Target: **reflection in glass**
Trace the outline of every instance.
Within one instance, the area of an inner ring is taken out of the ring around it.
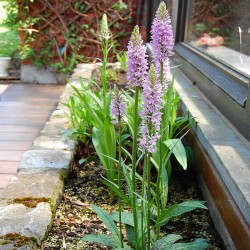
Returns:
[[[191,6],[191,17],[189,21],[189,25],[186,38],[186,42],[221,61],[226,64],[240,71],[245,74],[250,75],[250,0],[223,0],[219,1],[215,0],[193,0]]]

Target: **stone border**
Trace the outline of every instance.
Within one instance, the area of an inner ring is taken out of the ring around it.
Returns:
[[[71,93],[71,86],[80,87],[80,82],[79,77],[88,79],[91,77],[91,73],[95,66],[90,64],[82,64],[77,67],[70,81],[66,86],[63,93],[60,98],[59,103],[56,109],[52,114],[49,120],[45,125],[39,136],[34,141],[32,148],[24,154],[19,166],[17,174],[11,178],[9,183],[3,191],[0,201],[0,250],[17,249],[23,250],[38,249],[42,241],[47,235],[53,221],[53,214],[57,207],[63,194],[64,188],[64,181],[70,170],[74,153],[74,141],[62,135],[68,128],[70,123],[67,117],[69,110],[63,105],[68,99]],[[20,202],[25,198],[37,203],[35,207],[28,207]],[[21,246],[17,244],[18,240],[12,239],[21,235],[27,242]],[[19,203],[15,203],[17,199]]]

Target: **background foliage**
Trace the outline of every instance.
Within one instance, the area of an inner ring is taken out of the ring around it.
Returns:
[[[18,0],[18,18],[14,8],[8,8],[8,19],[7,23],[11,26],[17,23],[21,36],[22,52],[21,57],[30,59],[36,66],[49,65],[58,70],[70,71],[78,62],[87,61],[93,61],[97,58],[101,57],[100,48],[100,40],[98,36],[99,32],[101,16],[105,13],[107,14],[110,29],[112,33],[112,39],[115,41],[113,51],[117,49],[124,49],[127,44],[128,39],[133,26],[133,5],[131,0],[114,0],[110,1],[102,0],[55,0],[51,1],[45,0],[26,0],[22,1]],[[8,5],[14,5],[15,1],[11,0]]]

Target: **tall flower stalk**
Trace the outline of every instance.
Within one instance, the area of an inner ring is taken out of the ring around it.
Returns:
[[[145,151],[145,163],[144,170],[147,173],[143,176],[147,176],[147,216],[147,238],[148,240],[147,249],[150,249],[150,232],[151,204],[151,164],[150,160],[151,154],[156,151],[156,145],[157,141],[160,137],[160,132],[162,101],[162,88],[157,77],[155,67],[152,63],[149,70],[149,82],[145,82],[143,86],[143,90],[142,94],[143,98],[143,108],[140,114],[142,119],[140,147]],[[143,188],[142,192],[144,192],[144,178],[142,186]]]
[[[156,150],[156,143],[160,136],[160,131],[162,102],[162,88],[159,82],[156,72],[154,64],[151,64],[149,71],[149,82],[144,82],[142,95],[143,101],[143,108],[140,114],[142,119],[141,130],[141,135],[140,146],[146,151],[153,154]]]
[[[156,15],[153,21],[151,32],[152,45],[154,52],[154,56],[153,60],[156,66],[156,72],[161,76],[161,80],[163,85],[163,87],[167,87],[167,81],[169,81],[169,57],[173,55],[173,48],[174,42],[173,29],[171,23],[171,19],[165,3],[161,2],[156,13]]]
[[[132,160],[132,188],[133,196],[132,203],[134,211],[133,212],[134,225],[135,241],[135,245],[138,246],[138,233],[137,208],[136,185],[136,171],[137,149],[138,125],[138,112],[139,92],[144,83],[148,81],[148,72],[147,74],[148,66],[146,57],[146,46],[143,45],[143,41],[139,32],[139,27],[136,25],[133,31],[128,45],[127,56],[128,60],[127,65],[128,65],[127,76],[128,85],[133,88],[135,88],[134,105],[134,120],[133,137]]]
[[[168,84],[170,80],[170,72],[169,59],[173,54],[173,49],[174,41],[173,30],[169,13],[164,2],[161,2],[159,6],[152,24],[151,35],[152,45],[154,52],[153,60],[156,66],[156,70],[161,82],[164,91],[168,91]],[[172,104],[169,100],[168,105],[164,105],[164,115],[166,119],[164,119],[165,123],[163,122],[164,129],[161,130],[165,131],[166,137],[169,134],[168,129],[169,118],[170,112],[170,108],[169,103]],[[163,139],[169,139],[165,138]]]
[[[105,14],[103,14],[101,22],[100,36],[101,44],[101,48],[103,56],[102,62],[101,80],[102,84],[103,106],[104,112],[106,112],[106,103],[107,85],[107,70],[108,54],[109,50],[108,45],[109,47],[110,32],[108,26],[107,15]]]
[[[114,92],[112,98],[110,106],[110,113],[114,124],[118,125],[118,187],[120,191],[122,191],[121,178],[122,169],[121,164],[121,144],[122,140],[121,138],[122,118],[125,114],[126,113],[127,105],[117,87],[116,85],[114,88]],[[122,249],[124,247],[122,231],[122,211],[121,198],[122,197],[118,196],[119,216],[119,223],[120,241],[120,245]]]
[[[161,134],[160,139],[158,144],[159,150],[159,158],[158,166],[159,166],[157,179],[158,183],[156,190],[156,196],[159,197],[161,196],[161,190],[165,187],[162,187],[163,183],[163,162],[165,158],[168,154],[168,149],[163,145],[163,141],[169,139],[169,122],[170,116],[173,91],[172,83],[169,89],[170,74],[169,57],[173,55],[173,51],[172,51],[174,43],[173,31],[170,17],[169,13],[164,2],[161,2],[159,6],[152,24],[151,35],[152,45],[154,52],[154,56],[153,60],[156,66],[156,70],[160,80],[164,92],[163,109],[163,121],[161,125]],[[157,204],[157,212],[159,216],[161,209],[165,208],[166,204],[160,204],[167,202],[165,198],[161,199],[160,198],[156,200]],[[156,228],[157,234],[157,238],[161,237],[160,236],[160,225],[157,225]],[[164,146],[164,152],[162,151]],[[170,163],[168,161],[168,166]]]

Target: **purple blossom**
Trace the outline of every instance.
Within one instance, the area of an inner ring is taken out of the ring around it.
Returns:
[[[140,147],[145,150],[151,153],[155,152],[156,148],[156,143],[160,136],[160,130],[162,102],[162,88],[157,77],[154,64],[152,64],[149,71],[149,76],[150,84],[143,84],[143,94],[142,92],[143,100],[143,107],[140,114],[142,119],[141,128],[141,134]]]
[[[116,86],[115,86],[110,106],[110,110],[111,116],[113,119],[112,123],[116,124],[120,124],[119,123],[126,112],[127,106],[126,102],[125,102],[123,97]]]
[[[156,11],[156,16],[153,21],[151,32],[152,45],[154,52],[154,56],[153,60],[156,66],[156,70],[158,75],[160,76],[161,72],[161,62],[163,65],[163,86],[164,86],[166,90],[168,86],[167,86],[170,80],[170,74],[169,57],[173,55],[173,51],[172,51],[174,43],[173,30],[169,13],[164,2],[162,2],[159,6],[157,12]]]
[[[128,85],[132,87],[142,87],[143,83],[148,80],[147,79],[147,73],[148,67],[146,51],[146,47],[147,46],[143,45],[143,41],[139,32],[139,27],[136,25],[132,33],[128,46],[127,56],[128,60],[127,64],[128,68],[127,73],[127,77]]]
[[[154,52],[154,61],[163,62],[173,54],[172,50],[173,48],[174,43],[173,30],[169,13],[164,2],[161,2],[156,13],[156,16],[153,21],[151,33],[152,43],[153,48]]]

